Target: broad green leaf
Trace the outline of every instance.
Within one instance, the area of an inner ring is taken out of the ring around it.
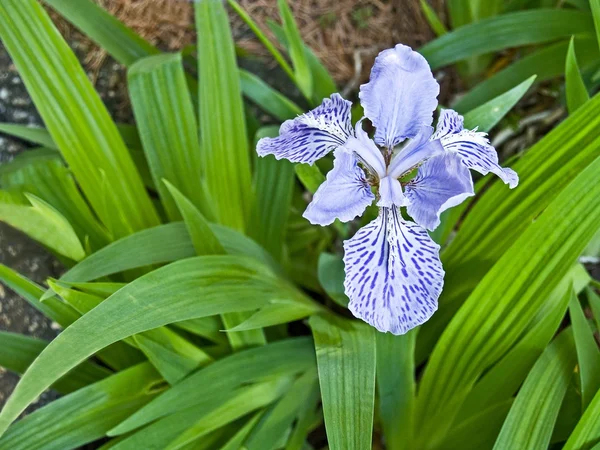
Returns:
[[[349,301],[349,300],[345,294],[344,285],[345,276],[344,263],[341,257],[333,254],[324,252],[320,254],[318,262],[318,276],[320,284],[325,291],[335,302],[341,306],[346,307]]]
[[[320,185],[325,181],[325,177],[317,166],[316,164],[312,165],[304,164],[295,164],[294,169],[296,174],[301,182],[308,191],[314,194]]]
[[[512,167],[520,177],[520,185],[511,191],[503,183],[495,182],[480,196],[463,221],[456,236],[442,254],[442,260],[446,271],[444,291],[440,299],[438,310],[429,322],[423,326],[417,346],[417,361],[422,361],[434,345],[438,336],[466,298],[492,266],[531,225],[574,177],[600,154],[598,142],[600,135],[600,96],[596,96],[539,141]]]
[[[536,77],[532,76],[518,85],[501,95],[470,111],[464,115],[465,128],[472,129],[476,127],[481,131],[488,132],[505,116],[526,93],[533,83]]]
[[[575,111],[582,105],[590,99],[580,71],[575,52],[575,43],[574,38],[571,38],[566,58],[565,77],[565,87],[567,103],[569,113],[573,113]]]
[[[170,223],[139,232],[115,242],[88,257],[61,276],[60,281],[75,282],[85,282],[128,270],[160,263],[167,263],[197,255],[184,223]],[[211,228],[229,254],[252,256],[267,264],[272,264],[272,260],[266,252],[252,240],[230,229],[212,224]]]
[[[279,92],[272,88],[258,77],[250,72],[244,70],[240,70],[240,80],[243,93],[259,107],[270,114],[277,119],[281,121],[292,119],[298,115],[303,113],[303,110],[297,105]]]
[[[473,21],[473,15],[471,2],[467,0],[448,0],[448,4],[447,6],[449,15],[450,23],[453,28],[458,28],[468,24]]]
[[[311,99],[313,92],[313,86],[312,73],[310,69],[305,51],[305,47],[303,42],[292,12],[286,0],[279,0],[277,2],[288,46],[288,51],[294,67],[294,78],[297,85],[306,98]]]
[[[229,256],[202,256],[176,262],[145,275],[124,287],[66,329],[51,343],[26,372],[0,415],[0,433],[4,430],[35,398],[57,379],[91,355],[115,342],[136,334],[174,322],[237,311],[247,311],[259,308],[273,298],[294,298],[300,294],[291,286],[281,280],[255,259]],[[112,324],[108,329],[104,326],[108,323]]]
[[[594,32],[593,21],[589,14],[583,12],[564,9],[537,9],[530,11],[523,11],[504,14],[489,18],[461,27],[438,38],[422,47],[419,51],[426,58],[433,70],[470,57],[497,51],[507,48],[548,42],[578,34]],[[485,39],[480,38],[485,35]]]
[[[87,443],[92,442],[105,436],[106,432],[152,399],[161,389],[161,378],[149,363],[145,363],[116,374],[59,399],[29,415],[9,428],[0,440],[0,449],[13,450],[29,450],[34,449],[61,450],[80,447]]]
[[[33,239],[39,242],[58,254],[78,262],[85,257],[85,252],[77,235],[70,224],[60,212],[44,201],[32,195],[26,195],[32,205],[30,206],[0,203],[0,220],[5,222],[25,233]]]
[[[308,434],[311,432],[315,422],[315,418],[320,417],[316,422],[318,427],[322,423],[322,419],[317,412],[318,407],[321,399],[318,383],[316,384],[313,389],[305,399],[304,405],[303,405],[298,413],[298,418],[294,428],[285,446],[285,450],[301,450],[305,448],[305,444]]]
[[[574,337],[576,346],[582,398],[582,411],[585,411],[600,387],[600,351],[587,320],[575,293],[573,291],[569,305],[569,310]]]
[[[243,427],[239,429],[235,435],[223,446],[222,446],[220,450],[238,450],[242,448],[242,445],[246,438],[252,430],[261,417],[261,413],[260,412],[252,416]]]
[[[302,408],[308,398],[311,398],[313,392],[318,392],[318,382],[316,370],[313,369],[300,376],[290,387],[287,391],[265,414],[252,431],[249,437],[245,440],[243,448],[250,450],[260,450],[276,448],[278,443],[285,434],[286,430],[291,426],[298,413]]]
[[[70,306],[61,301],[56,298],[51,298],[43,302],[40,299],[44,293],[43,289],[38,285],[3,264],[0,264],[0,281],[18,294],[32,306],[51,320],[56,322],[64,328],[68,326],[79,318],[79,314]]]
[[[562,450],[580,450],[597,449],[600,441],[600,390],[594,396],[593,400],[586,409],[574,430],[564,446]]]
[[[193,244],[197,255],[225,254],[226,251],[206,220],[202,214],[192,203],[192,202],[167,181],[163,180],[174,199],[182,215]],[[257,345],[263,345],[266,341],[264,335],[261,330],[256,330],[233,335],[227,335],[229,342],[234,350]],[[245,312],[233,312],[222,316],[223,325],[227,328],[232,328],[242,323],[249,318],[250,314]]]
[[[233,41],[226,11],[222,2],[215,0],[195,2],[196,22],[198,37],[199,118],[202,164],[209,192],[217,208],[216,214],[220,223],[241,231],[245,230],[253,201],[249,153],[239,76]]]
[[[4,133],[27,141],[35,143],[47,148],[55,148],[55,144],[47,130],[43,128],[7,123],[0,123],[0,133]]]
[[[377,333],[376,340],[377,366],[376,374],[380,413],[386,445],[389,450],[398,450],[409,449],[413,431],[413,411],[416,392],[414,353],[417,330],[413,330],[404,335],[396,336],[386,333]]]
[[[151,56],[138,61],[128,70],[128,85],[134,113],[147,160],[162,203],[171,221],[181,220],[181,215],[171,195],[161,180],[167,179],[198,208],[206,214],[210,212],[211,206],[205,192],[200,147],[194,109],[186,83],[180,53]]]
[[[313,316],[309,321],[314,337],[322,401],[329,447],[332,450],[361,450],[371,448],[374,406],[376,353],[375,332],[373,328],[357,321],[352,321],[331,316]]]
[[[214,316],[197,319],[186,320],[172,324],[178,328],[218,344],[226,344],[227,338],[225,334],[220,331],[224,329],[222,323],[218,316]]]
[[[439,36],[446,34],[448,31],[446,27],[442,22],[433,8],[429,4],[426,0],[420,0],[421,9],[429,25],[436,35]]]
[[[536,81],[541,82],[562,75],[565,69],[564,63],[569,45],[568,40],[549,45],[532,52],[479,84],[456,102],[452,107],[458,111],[466,112],[473,109],[521,83],[533,75],[537,76]],[[576,36],[575,41],[579,50],[579,63],[582,68],[588,66],[598,60],[599,54],[596,39],[584,36],[580,37]]]
[[[598,0],[589,0],[589,4],[591,9],[596,33],[597,41],[600,46],[600,1]]]
[[[596,159],[571,182],[515,241],[480,282],[446,328],[430,358],[421,382],[417,404],[417,434],[425,442],[447,432],[455,416],[476,380],[512,347],[543,305],[548,295],[557,287],[576,261],[578,256],[598,229],[600,218],[600,187],[593,182],[600,172],[600,159]]]
[[[549,346],[536,363],[518,394],[493,448],[497,450],[515,448],[521,448],[546,450],[550,442],[553,428],[563,399],[574,370],[576,360],[572,333],[568,330],[562,332]]]
[[[255,171],[253,183],[256,194],[256,205],[254,209],[253,226],[249,234],[270,253],[276,260],[281,261],[283,257],[284,247],[284,241],[289,214],[291,207],[295,177],[293,164],[285,160],[277,160],[271,155],[264,157],[257,158],[255,165]],[[274,127],[258,129],[257,139],[264,137],[274,137],[278,135],[278,129]]]
[[[284,340],[232,354],[191,375],[159,396],[159,397],[111,431],[109,435],[118,435],[126,433],[159,419],[187,409],[197,409],[202,402],[215,397],[218,393],[229,391],[256,381],[295,374],[305,371],[315,366],[315,359],[313,343],[309,338],[303,337]]]
[[[9,332],[0,331],[0,347],[3,349],[0,353],[0,366],[18,374],[23,374],[30,365],[39,354],[48,344],[48,342],[31,337]],[[66,394],[75,391],[109,376],[112,373],[107,369],[87,361],[85,361],[71,372],[54,384],[52,388],[61,393]]]
[[[158,217],[136,169],[117,129],[78,61],[42,7],[34,0],[7,0],[0,7],[0,35],[54,141],[59,148],[87,198],[103,223],[115,238],[122,237],[134,231],[158,224]],[[100,188],[105,183],[110,185],[110,190]]]

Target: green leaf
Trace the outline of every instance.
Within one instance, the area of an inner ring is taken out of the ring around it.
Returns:
[[[192,374],[181,382],[169,389],[152,402],[111,431],[109,435],[118,435],[126,433],[159,419],[187,409],[198,409],[202,402],[215,397],[218,393],[229,391],[259,380],[296,374],[315,366],[314,348],[311,339],[304,337],[283,340],[263,346],[238,352],[219,360],[205,368]]]
[[[207,198],[204,186],[200,147],[194,109],[186,83],[180,54],[163,54],[140,59],[128,70],[128,86],[137,125],[155,185],[158,190],[163,205],[171,221],[180,220],[181,216],[175,203],[161,179],[170,180],[193,204],[206,214],[210,211],[210,202]]]
[[[240,70],[240,80],[243,93],[250,99],[260,108],[267,112],[280,121],[291,119],[303,113],[302,109],[289,99],[279,92],[272,88],[258,77],[250,72],[244,70]]]
[[[294,172],[294,165],[288,161],[275,159],[272,155],[256,159],[255,172],[253,183],[256,194],[256,203],[253,220],[254,225],[249,234],[278,261],[282,261],[284,249],[284,241],[291,204],[295,179]],[[257,134],[257,139],[264,137],[274,137],[278,135],[278,129],[274,127],[260,128]]]
[[[0,132],[31,142],[35,143],[47,148],[55,148],[55,144],[47,130],[43,128],[7,123],[0,123]]]
[[[508,13],[485,19],[461,27],[436,39],[422,47],[419,51],[426,58],[433,70],[470,57],[497,51],[508,48],[549,42],[576,34],[593,33],[593,21],[588,13],[564,9],[536,9],[536,10]],[[485,39],[480,38],[485,35]]]
[[[420,0],[421,9],[429,25],[436,35],[439,36],[446,34],[448,31],[446,27],[442,22],[435,11],[427,2],[427,0]]]
[[[209,192],[217,207],[216,213],[220,223],[244,232],[253,202],[249,153],[240,83],[233,41],[226,12],[222,1],[208,0],[195,3],[197,33],[198,37],[199,119],[201,134],[201,147],[202,163]]]
[[[592,13],[596,34],[598,44],[600,45],[600,1],[598,0],[589,0],[589,3]]]
[[[600,387],[600,351],[587,320],[575,293],[572,293],[569,308],[573,333],[575,340],[581,385],[582,407],[582,412],[586,409]]]
[[[594,396],[593,400],[586,409],[580,420],[564,446],[562,450],[580,450],[597,449],[600,441],[600,390]]]
[[[575,45],[574,38],[571,38],[566,58],[565,77],[565,87],[567,102],[569,113],[573,113],[575,111],[582,105],[589,100],[589,96],[581,75],[575,52]]]
[[[311,99],[313,92],[313,85],[312,74],[306,56],[304,44],[297,26],[292,12],[286,0],[277,0],[280,15],[283,23],[283,27],[288,45],[288,49],[294,68],[294,76],[296,84],[305,97]]]
[[[575,263],[579,255],[596,232],[600,221],[600,186],[594,187],[593,181],[600,172],[600,159],[596,159],[571,182],[521,234],[476,287],[445,330],[430,358],[421,383],[417,405],[417,415],[420,435],[424,441],[438,437],[446,432],[474,382],[510,349],[543,305],[546,298],[559,284]],[[494,204],[494,210],[500,205]]]
[[[565,69],[564,63],[569,45],[567,41],[549,45],[532,52],[479,84],[456,102],[452,107],[458,111],[468,111],[486,102],[521,83],[531,76],[536,75],[536,81],[541,82],[562,75]],[[579,51],[579,63],[581,67],[586,67],[598,60],[599,54],[596,39],[575,36],[575,40]]]
[[[396,336],[386,333],[377,333],[376,339],[377,367],[377,389],[379,397],[380,416],[382,422],[386,445],[389,450],[398,450],[409,449],[412,438],[413,428],[413,413],[416,391],[414,353],[417,330],[413,330],[404,335]]]
[[[344,285],[345,275],[344,262],[340,256],[324,252],[319,255],[318,266],[318,276],[320,284],[328,295],[340,306],[347,307],[349,300],[345,294]]]
[[[0,220],[20,230],[58,254],[78,262],[85,257],[85,252],[77,235],[70,224],[61,213],[44,201],[32,195],[26,195],[32,205],[30,206],[0,203]]]
[[[27,336],[8,332],[0,331],[0,345],[2,349],[0,353],[0,366],[18,374],[23,374],[39,354],[48,344],[48,342]],[[107,369],[87,361],[85,361],[71,372],[54,384],[52,388],[61,393],[66,394],[75,391],[109,376],[112,373]]]
[[[218,316],[213,316],[197,319],[187,320],[175,323],[172,325],[178,328],[201,337],[218,344],[225,344],[228,342],[225,334],[221,332],[223,328],[222,322]]]
[[[118,291],[65,330],[42,352],[23,377],[0,415],[0,433],[4,430],[38,395],[57,379],[89,356],[109,345],[132,335],[178,321],[237,311],[246,311],[259,308],[271,298],[293,298],[299,294],[296,290],[279,279],[254,259],[229,256],[202,256],[176,262],[141,277]],[[111,324],[110,328],[104,327],[107,322]]]
[[[503,94],[472,110],[464,115],[465,128],[471,129],[478,127],[479,131],[489,132],[515,105],[525,94],[531,86],[535,80],[536,76],[532,76],[521,83]]]
[[[554,426],[560,407],[573,373],[576,362],[576,358],[573,349],[573,335],[568,331],[564,331],[556,338],[544,352],[533,368],[516,398],[493,448],[499,449],[521,448],[547,450]]]
[[[161,379],[149,363],[145,363],[116,374],[59,399],[27,416],[9,428],[0,440],[0,449],[25,450],[37,449],[60,450],[75,448],[104,437],[106,432],[152,399],[160,390]]]
[[[376,353],[375,347],[375,332],[373,328],[359,322],[340,319],[333,316],[313,316],[309,322],[314,336],[324,416],[329,446],[331,450],[341,450],[366,449],[371,447],[374,405]]]
[[[305,442],[315,422],[320,425],[322,418],[316,421],[315,418],[318,417],[317,410],[321,398],[318,384],[315,384],[314,388],[305,398],[304,404],[298,413],[298,418],[295,426],[289,438],[285,447],[285,450],[302,450],[305,446]]]
[[[320,185],[325,181],[325,177],[320,170],[317,165],[299,164],[295,164],[294,167],[295,172],[301,182],[308,191],[314,194]]]
[[[242,449],[243,443],[247,437],[261,417],[261,411],[252,416],[244,426],[238,430],[238,432],[219,450],[237,450]]]
[[[158,217],[136,169],[118,131],[75,56],[58,32],[44,9],[34,0],[8,0],[0,5],[0,37],[7,48],[42,118],[95,212],[114,237],[122,237],[134,231],[158,224]],[[102,189],[105,184],[110,184],[110,190]]]

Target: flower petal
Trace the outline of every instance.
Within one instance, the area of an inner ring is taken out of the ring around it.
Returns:
[[[440,223],[440,214],[444,211],[463,202],[467,198],[474,195],[472,179],[470,172],[462,162],[460,156],[452,153],[447,153],[431,158],[419,168],[417,176],[406,185],[405,194],[408,201],[407,211],[417,224],[434,231]]]
[[[344,259],[346,275],[344,286],[346,295],[350,298],[349,309],[353,314],[383,332],[390,332],[397,335],[404,333],[428,320],[437,308],[437,300],[442,290],[444,273],[439,257],[439,246],[433,242],[424,229],[413,223],[404,221],[398,208],[382,208],[378,218],[359,230],[354,237],[344,242]]]
[[[428,63],[423,56],[406,46],[398,44],[394,48],[382,51],[375,60],[368,83],[361,85],[359,96],[366,115],[376,128],[375,141],[379,145],[391,148],[403,140],[416,136],[421,125],[431,125],[433,112],[437,106],[437,97],[439,93],[439,86],[432,73]]]
[[[502,168],[498,163],[498,156],[496,151],[490,144],[486,133],[463,129],[462,121],[462,117],[452,110],[445,110],[440,117],[437,130],[434,137],[438,136],[445,150],[457,153],[462,159],[463,164],[467,167],[480,173],[485,175],[491,172],[497,175],[506,184],[512,189],[518,185],[519,178],[514,170],[507,168]],[[447,125],[452,122],[452,126]]]
[[[384,207],[391,207],[395,205],[398,207],[405,206],[406,202],[405,196],[404,196],[400,182],[395,178],[388,176],[380,179],[379,192],[380,200],[378,201],[377,206]]]
[[[356,158],[342,147],[335,151],[334,167],[327,175],[326,181],[319,187],[303,215],[307,219],[313,224],[325,226],[330,224],[336,219],[347,222],[362,214],[375,198],[365,177],[364,171],[358,166]]]
[[[433,132],[433,128],[429,126],[422,126],[419,133],[414,139],[409,141],[407,145],[398,152],[393,158],[388,169],[389,176],[399,178],[404,174],[410,171],[423,161],[436,155],[444,152],[443,148],[439,140],[429,140]]]
[[[345,145],[345,148],[355,153],[361,162],[368,168],[371,173],[380,177],[381,178],[385,176],[386,170],[386,165],[381,151],[369,137],[362,127],[362,119],[357,123],[355,128],[356,138],[350,137]]]
[[[348,139],[353,133],[351,123],[351,102],[345,100],[338,94],[333,94],[330,99],[325,99],[320,106],[294,119],[284,122],[280,128],[280,135],[275,138],[261,138],[257,145],[257,152],[259,156],[273,154],[277,160],[284,158],[294,162],[313,164],[317,160],[336,148],[345,144]]]

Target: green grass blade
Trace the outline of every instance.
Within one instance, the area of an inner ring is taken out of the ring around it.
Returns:
[[[320,185],[325,181],[325,177],[316,164],[311,165],[305,164],[295,164],[294,169],[296,174],[301,182],[308,191],[314,194]]]
[[[313,92],[313,86],[312,73],[310,69],[305,51],[305,47],[292,12],[286,0],[277,0],[280,15],[283,23],[283,27],[288,45],[288,49],[294,68],[294,78],[297,85],[306,98],[311,99]]]
[[[594,27],[592,19],[588,13],[564,9],[537,9],[535,10],[509,13],[485,19],[459,28],[438,38],[422,47],[419,51],[426,58],[433,69],[439,68],[471,57],[501,50],[508,48],[549,42],[577,34],[594,33]],[[485,35],[485,39],[480,38]]]
[[[532,76],[518,85],[503,94],[468,112],[464,116],[465,128],[472,129],[476,127],[481,131],[488,132],[505,116],[526,93],[534,82],[536,77]]]
[[[8,0],[0,5],[0,35],[12,58],[49,131],[95,211],[114,237],[122,237],[134,231],[158,224],[158,217],[120,135],[108,113],[73,53],[55,28],[46,12],[35,0]],[[110,191],[100,189],[104,182],[111,185]]]
[[[575,52],[575,45],[574,38],[571,38],[566,58],[565,77],[565,88],[567,101],[567,105],[569,113],[573,113],[582,105],[590,99],[580,71]]]
[[[24,373],[34,360],[48,344],[48,342],[38,339],[14,333],[0,331],[0,345],[2,349],[0,353],[0,366],[15,373],[20,374]],[[85,361],[64,377],[57,382],[51,387],[60,393],[65,394],[75,391],[98,381],[111,375],[111,371],[91,362]]]
[[[579,450],[596,449],[600,440],[600,392],[597,392],[582,416],[577,425],[565,444],[562,450]]]
[[[345,275],[344,262],[340,256],[324,252],[319,255],[318,266],[318,278],[322,287],[329,296],[340,306],[347,307],[349,300],[345,294],[344,285]]]
[[[240,80],[243,93],[260,108],[267,112],[280,121],[291,119],[304,112],[301,108],[289,99],[279,92],[272,88],[258,77],[250,72],[244,70],[240,70]]]
[[[191,375],[187,378],[161,395],[152,402],[111,431],[109,435],[118,435],[126,433],[159,419],[187,409],[198,409],[200,404],[207,399],[214,398],[216,394],[234,389],[253,382],[271,377],[286,376],[300,373],[315,367],[315,357],[313,344],[311,339],[303,337],[284,340],[232,354]]]
[[[255,173],[253,182],[256,195],[256,203],[253,225],[250,235],[269,252],[276,260],[281,261],[283,256],[285,236],[288,218],[291,207],[295,177],[293,164],[284,160],[277,160],[272,156],[257,158],[255,165]],[[257,139],[264,137],[274,137],[278,135],[278,127],[260,128],[257,134]]]
[[[600,46],[600,1],[598,0],[589,0],[589,4],[591,9],[594,22],[597,40]]]
[[[584,170],[557,196],[537,219],[526,229],[480,282],[445,330],[430,358],[421,383],[417,405],[418,434],[426,440],[446,432],[474,382],[509,350],[539,311],[548,295],[556,288],[575,263],[579,255],[598,229],[600,218],[600,185],[593,187],[593,181],[600,172],[600,159],[597,159]]]
[[[241,231],[245,230],[253,201],[249,152],[240,83],[233,41],[224,5],[219,0],[204,0],[195,4],[198,39],[199,115],[200,119],[202,163],[209,192],[217,207],[217,215],[220,223]]]
[[[515,448],[525,448],[533,450],[546,450],[549,444],[556,419],[563,399],[572,376],[576,361],[575,353],[573,351],[573,336],[568,330],[558,336],[544,352],[533,368],[516,398],[494,446],[496,450]]]
[[[377,367],[377,389],[379,397],[380,416],[382,422],[386,446],[390,450],[402,450],[409,449],[413,431],[413,411],[416,391],[414,353],[417,330],[413,330],[403,336],[395,336],[391,334],[377,333],[376,339]]]
[[[26,417],[9,428],[0,440],[0,449],[23,450],[39,449],[56,450],[76,448],[104,437],[107,431],[148,402],[159,392],[161,379],[154,369],[146,363],[121,372],[57,400]]]
[[[442,22],[433,8],[427,2],[427,0],[420,0],[421,9],[429,25],[434,32],[437,36],[441,36],[447,33],[448,31],[446,27]]]
[[[569,305],[569,309],[577,353],[580,380],[581,384],[582,408],[584,412],[600,387],[600,351],[587,320],[575,293],[573,291]]]
[[[131,66],[128,72],[128,85],[133,108],[140,135],[155,185],[158,189],[161,201],[171,221],[181,220],[181,216],[175,202],[162,181],[163,177],[171,182],[202,211],[211,208],[204,191],[201,155],[194,109],[186,83],[180,54],[164,54],[141,59]]]
[[[313,316],[309,322],[314,335],[322,401],[329,447],[332,450],[360,450],[371,448],[374,405],[376,353],[374,329],[356,321],[351,321],[330,316]]]
[[[31,142],[38,144],[43,147],[50,148],[56,148],[53,140],[47,130],[43,128],[7,123],[0,123],[0,132]]]

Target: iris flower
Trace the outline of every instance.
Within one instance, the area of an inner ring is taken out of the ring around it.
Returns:
[[[314,224],[325,226],[337,219],[346,222],[360,216],[374,200],[380,208],[378,217],[358,231],[351,239],[344,241],[345,289],[351,313],[381,331],[401,335],[428,320],[435,311],[443,286],[444,271],[439,256],[439,246],[430,237],[426,229],[433,230],[440,224],[440,213],[474,195],[471,169],[483,174],[494,173],[513,189],[519,182],[514,170],[499,167],[497,154],[484,133],[463,129],[463,117],[451,110],[441,110],[435,132],[431,125],[438,102],[439,87],[426,60],[408,47],[398,43],[394,48],[382,51],[376,59],[367,84],[361,85],[359,96],[365,115],[376,129],[372,140],[363,129],[362,119],[352,129],[351,120],[351,103],[335,93],[314,110],[282,124],[278,138],[261,138],[256,149],[260,156],[271,154],[294,162],[311,164],[333,151],[335,164],[304,213],[304,217]],[[405,208],[412,221],[404,219],[400,208]]]

